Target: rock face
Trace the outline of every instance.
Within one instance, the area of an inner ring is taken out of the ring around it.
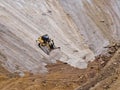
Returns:
[[[1,0],[0,3],[0,60],[5,68],[12,72],[16,72],[29,71],[35,73],[47,72],[46,71],[45,65],[48,63],[53,63],[57,60],[60,60],[69,64],[72,66],[80,68],[86,68],[87,66],[87,62],[90,61],[94,60],[94,56],[100,54],[104,52],[104,47],[114,42],[119,42],[120,40],[120,29],[119,31],[120,20],[119,5],[120,1],[118,0],[105,0],[107,1],[101,0],[47,0]],[[56,46],[60,46],[61,47],[61,51],[54,51],[48,56],[38,47],[35,41],[40,35],[46,34],[47,33],[53,39],[54,39]]]
[[[78,27],[80,34],[84,36],[85,41],[96,55],[101,54],[104,49],[105,46],[114,42],[119,42],[120,40],[120,31],[119,27],[120,21],[120,11],[119,7],[120,1],[118,0],[84,0],[60,0],[64,9],[67,14],[69,14],[75,23],[76,26]]]

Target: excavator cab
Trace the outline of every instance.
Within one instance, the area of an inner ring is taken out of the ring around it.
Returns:
[[[50,40],[48,35],[46,34],[44,35],[39,37],[36,41],[40,43],[42,46],[46,46]]]

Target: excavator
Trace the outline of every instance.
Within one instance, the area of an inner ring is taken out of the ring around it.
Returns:
[[[49,38],[48,34],[44,34],[46,35],[43,35],[39,37],[38,38],[36,41],[38,45],[41,49],[43,51],[48,55],[49,55],[51,51],[56,49],[60,49],[60,47],[56,47],[54,43],[54,41]]]

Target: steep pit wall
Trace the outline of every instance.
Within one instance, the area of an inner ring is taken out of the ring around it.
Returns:
[[[3,63],[2,65],[11,72],[16,72],[29,71],[35,73],[47,72],[46,71],[45,65],[47,65],[47,63],[55,63],[55,61],[59,59],[60,60],[69,64],[72,66],[80,68],[86,68],[87,66],[87,62],[93,60],[94,60],[94,55],[93,53],[84,42],[81,35],[78,31],[79,31],[77,27],[73,21],[69,16],[67,16],[58,0],[29,0],[4,0],[0,1],[0,52],[5,56],[5,60],[1,59],[0,61]],[[46,55],[37,45],[35,41],[41,35],[45,34],[47,33],[53,39],[56,45],[61,47],[61,51],[56,53],[52,52],[50,56]]]

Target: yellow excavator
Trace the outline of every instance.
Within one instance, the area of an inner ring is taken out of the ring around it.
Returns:
[[[56,47],[54,44],[54,41],[49,38],[48,34],[44,34],[46,35],[43,35],[39,37],[38,38],[36,41],[37,42],[39,47],[48,55],[49,55],[52,50],[56,49],[60,49],[60,47]]]

